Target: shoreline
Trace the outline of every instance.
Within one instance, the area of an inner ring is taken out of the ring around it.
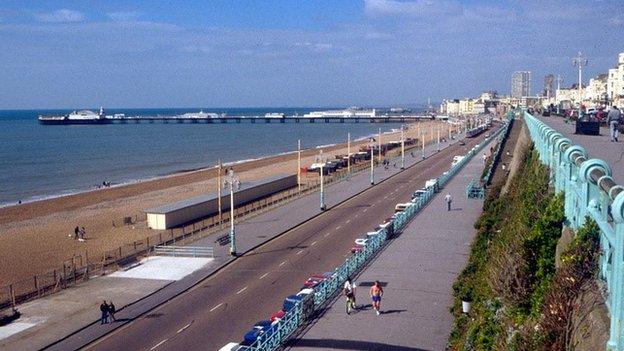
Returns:
[[[135,179],[114,184],[108,187],[102,187],[96,186],[85,189],[73,190],[69,189],[57,194],[45,195],[36,195],[26,200],[21,200],[21,203],[15,202],[0,204],[0,224],[8,223],[5,220],[5,211],[11,212],[12,208],[18,208],[23,211],[29,205],[36,206],[37,203],[58,200],[62,200],[88,194],[92,194],[97,192],[115,189],[122,187],[130,187],[134,185],[169,179],[174,177],[187,175],[198,172],[206,172],[212,170],[216,170],[217,166],[208,166],[204,165],[195,168],[178,170],[165,174],[148,177],[139,179]],[[255,162],[296,154],[297,150],[294,150],[277,153],[278,154],[261,155],[257,157],[226,162],[222,164],[224,167],[245,165],[244,164]],[[316,145],[312,147],[301,149],[303,158],[305,152],[312,150],[326,149],[331,152],[335,148],[346,147],[346,143],[338,143],[320,145]],[[377,132],[353,139],[351,143],[359,143],[377,135]],[[382,135],[389,135],[397,133],[393,131],[382,132]]]
[[[0,256],[0,281],[8,282],[29,281],[33,275],[49,271],[75,259],[100,256],[105,252],[140,241],[158,232],[148,228],[144,213],[145,209],[194,197],[203,194],[216,192],[216,165],[193,170],[188,170],[130,184],[114,186],[19,205],[0,208],[0,242],[6,254]],[[251,160],[240,160],[226,163],[226,167],[232,165],[242,181],[252,181],[262,179],[278,174],[295,174],[297,169],[297,153],[295,149],[277,154],[269,155]],[[345,142],[328,145],[315,145],[301,151],[302,167],[310,166],[320,149],[329,156],[346,154],[347,146]],[[428,144],[433,140],[433,128],[447,129],[443,123],[427,122],[421,125],[427,133],[426,140]],[[87,232],[85,243],[71,238],[75,226],[85,227]],[[368,136],[351,141],[351,152],[357,152],[361,146],[368,143]],[[399,140],[400,132],[395,131],[382,134],[382,143]],[[412,126],[404,135],[415,138],[418,127]],[[128,216],[136,218],[132,225],[119,225]]]
[[[166,189],[171,187],[214,178],[216,174],[203,177],[204,173],[216,171],[217,165],[200,167],[195,169],[179,170],[168,174],[116,184],[109,187],[85,189],[67,194],[50,195],[42,199],[37,199],[30,201],[24,201],[20,204],[14,203],[0,206],[0,224],[30,219],[62,211],[73,210],[100,202],[138,195],[145,192]],[[273,160],[278,161],[288,161],[296,156],[297,150],[293,150],[249,159],[238,160],[223,163],[224,167],[235,166],[239,167],[238,172],[244,172],[256,168],[260,163]],[[310,156],[318,150],[322,149],[329,152],[346,147],[347,142],[312,146],[301,150],[302,158]],[[352,147],[358,145],[371,136],[365,136],[352,140]],[[60,206],[61,202],[76,201],[68,206]],[[41,208],[51,206],[55,207],[54,211],[46,211]],[[172,179],[175,184],[161,184]],[[390,135],[396,132],[383,132],[382,135]],[[93,197],[87,201],[86,197]]]

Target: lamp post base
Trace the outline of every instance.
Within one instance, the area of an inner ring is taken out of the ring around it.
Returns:
[[[230,255],[234,257],[237,257],[237,252],[235,251],[230,251]]]
[[[321,211],[325,211],[326,210],[326,206],[325,205],[321,205],[320,208]]]
[[[406,168],[403,166],[399,169],[404,170]]]

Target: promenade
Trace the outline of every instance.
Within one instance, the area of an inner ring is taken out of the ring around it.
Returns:
[[[48,346],[52,349],[73,349],[81,347],[90,341],[100,337],[139,317],[168,300],[189,289],[233,260],[228,254],[229,246],[221,246],[215,242],[218,237],[227,234],[228,228],[193,243],[194,246],[211,246],[215,248],[215,259],[210,263],[177,281],[116,278],[100,278],[89,281],[75,288],[66,290],[54,295],[27,303],[18,307],[25,313],[21,319],[31,324],[22,332],[14,334],[7,330],[4,336],[0,327],[0,337],[6,336],[0,343],[1,349],[39,349]],[[243,253],[320,214],[318,192],[291,202],[287,205],[249,219],[237,224],[237,240],[238,252]],[[353,176],[350,180],[331,185],[326,190],[326,201],[329,211],[334,206],[370,187],[368,172],[362,172]],[[102,299],[114,300],[118,309],[117,317],[121,322],[102,326],[98,322],[99,314],[98,307]],[[390,166],[387,171],[380,167],[375,169],[375,182],[380,182],[399,172],[399,159],[396,167]],[[406,168],[421,162],[420,150],[415,150],[412,158],[408,152],[406,156]],[[430,145],[426,150],[428,156],[436,153],[437,145]],[[448,145],[442,144],[441,149]]]
[[[599,136],[574,134],[575,125],[574,122],[566,123],[564,118],[552,116],[553,117],[534,116],[552,128],[555,129],[571,140],[575,144],[579,145],[585,148],[588,154],[589,158],[598,158],[607,162],[611,167],[613,172],[612,176],[617,184],[624,184],[624,136],[621,136],[619,142],[610,142],[609,128],[601,127]]]
[[[484,165],[479,157],[474,157],[412,221],[399,236],[386,246],[382,252],[356,279],[358,310],[348,316],[345,312],[344,296],[337,298],[303,335],[289,344],[289,349],[298,351],[339,350],[380,350],[393,351],[444,350],[452,326],[453,316],[448,312],[452,302],[452,285],[456,277],[466,263],[471,242],[475,232],[473,225],[482,211],[482,200],[466,199],[465,188],[472,178],[479,177]],[[381,307],[381,315],[377,316],[371,306],[368,290],[375,280],[381,281],[384,291]],[[447,213],[444,197],[448,192],[453,198],[453,209]]]

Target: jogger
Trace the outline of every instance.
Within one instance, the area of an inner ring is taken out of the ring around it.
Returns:
[[[375,310],[377,315],[380,315],[380,305],[381,299],[383,295],[383,290],[379,282],[380,281],[375,281],[373,285],[371,287],[369,294],[372,300],[372,304],[374,309]]]

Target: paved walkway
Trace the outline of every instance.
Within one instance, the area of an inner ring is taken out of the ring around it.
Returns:
[[[289,349],[298,351],[339,350],[444,350],[452,326],[453,318],[449,311],[452,301],[452,283],[467,261],[470,244],[475,233],[473,225],[482,211],[482,200],[466,199],[465,188],[470,180],[481,175],[483,164],[479,157],[474,157],[415,218],[398,238],[394,239],[365,271],[354,280],[359,287],[357,293],[358,311],[348,316],[345,312],[344,298],[340,297],[334,301],[321,318],[300,338],[292,342]],[[374,280],[379,280],[384,286],[384,297],[381,304],[382,314],[378,317],[371,307],[368,290]],[[453,209],[447,213],[444,196],[447,192],[453,196]]]
[[[215,250],[215,261],[176,282],[153,281],[129,279],[118,281],[114,285],[108,286],[105,279],[99,278],[93,279],[78,286],[17,307],[24,313],[23,318],[34,322],[35,326],[1,340],[2,328],[0,326],[0,349],[38,350],[47,346],[52,350],[60,350],[81,348],[87,341],[100,337],[131,320],[140,316],[167,300],[190,288],[232,260],[228,253],[229,246],[219,246],[215,239],[229,232],[227,228],[191,244],[195,246],[213,246]],[[297,225],[319,214],[319,194],[316,192],[237,224],[237,245],[239,253],[244,253]],[[326,188],[326,205],[330,208],[364,190],[370,186],[368,172],[364,171],[354,175],[350,180],[332,184]],[[113,300],[118,310],[116,316],[122,322],[101,326],[98,321],[99,315],[98,307],[102,299]],[[399,172],[400,158],[396,168],[391,166],[387,171],[380,167],[375,168],[375,182],[377,183]],[[405,166],[410,167],[421,161],[421,150],[414,150],[414,158],[407,151]],[[426,153],[428,157],[436,153],[436,144],[426,147]],[[76,304],[71,302],[80,299],[82,303]],[[442,143],[440,148],[446,148],[448,144]]]
[[[585,148],[590,158],[599,158],[605,161],[611,166],[614,180],[620,185],[624,185],[624,136],[620,137],[620,142],[610,142],[609,128],[601,127],[599,136],[583,135],[574,134],[575,122],[566,123],[564,118],[554,116],[550,117],[535,116],[552,128],[558,131],[575,143]]]

